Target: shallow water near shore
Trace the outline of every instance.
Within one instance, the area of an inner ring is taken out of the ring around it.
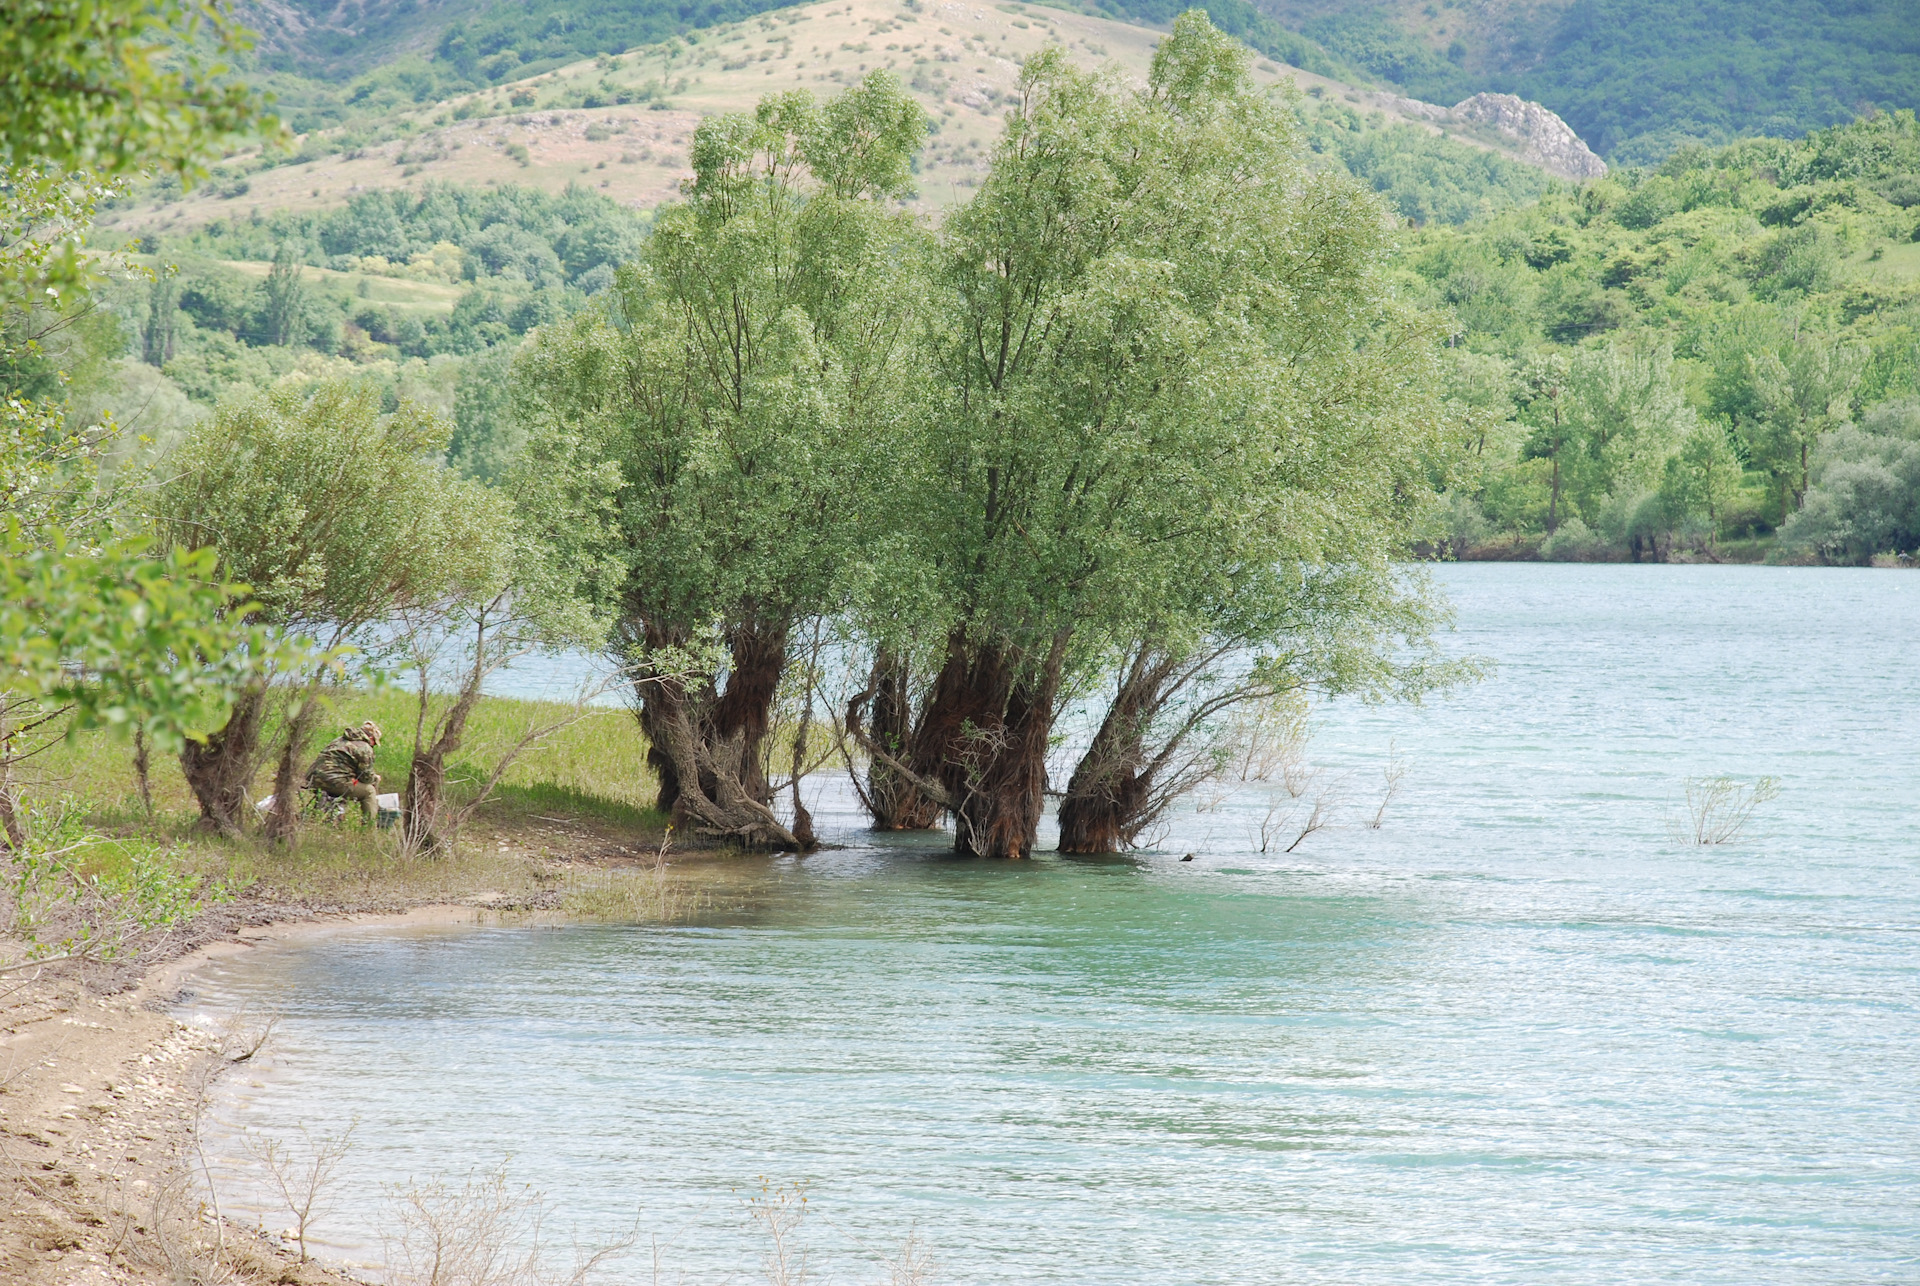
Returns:
[[[1920,1277],[1920,667],[1920,575],[1741,567],[1471,565],[1437,569],[1459,610],[1458,647],[1499,663],[1486,683],[1423,708],[1322,705],[1308,756],[1322,774],[1293,809],[1332,789],[1334,822],[1282,855],[1305,813],[1259,853],[1272,801],[1258,788],[1176,816],[1160,851],[1104,861],[958,862],[938,837],[873,837],[823,782],[822,818],[844,850],[737,865],[712,911],[686,926],[347,930],[214,962],[196,977],[186,1010],[211,1021],[240,1008],[283,1015],[271,1058],[226,1082],[215,1115],[229,1208],[286,1226],[259,1204],[235,1132],[358,1129],[320,1249],[332,1258],[378,1260],[387,1184],[497,1165],[546,1193],[561,1240],[615,1237],[634,1223],[660,1240],[663,1281],[756,1281],[762,1249],[743,1208],[765,1180],[808,1185],[807,1242],[816,1281],[884,1282],[880,1260],[916,1230],[950,1283],[1867,1282]],[[1781,780],[1741,843],[1705,848],[1676,842],[1685,777],[1721,773]],[[1397,758],[1408,771],[1375,830],[1385,768]],[[644,1255],[612,1280],[651,1281]]]

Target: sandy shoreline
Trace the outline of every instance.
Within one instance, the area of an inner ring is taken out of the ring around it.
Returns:
[[[246,1061],[258,1031],[210,1031],[172,1016],[173,1003],[194,972],[216,960],[356,929],[561,922],[558,912],[488,907],[483,903],[434,902],[396,911],[338,912],[265,908],[230,920],[223,932],[149,968],[134,987],[102,995],[71,976],[11,976],[0,987],[0,1274],[10,1286],[96,1286],[187,1281],[214,1267],[235,1281],[282,1285],[344,1283],[353,1279],[298,1256],[256,1230],[230,1221],[217,1228],[195,1184],[199,1124],[213,1085],[226,1069]]]

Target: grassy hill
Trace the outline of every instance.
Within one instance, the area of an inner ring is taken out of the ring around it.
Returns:
[[[1603,157],[1618,164],[1656,164],[1684,142],[1717,144],[1756,133],[1789,138],[1851,119],[1867,106],[1889,109],[1920,106],[1920,23],[1909,0],[1225,0],[1207,5],[1215,22],[1277,61],[1330,77],[1448,105],[1481,90],[1518,93],[1558,111]],[[523,81],[591,58],[745,21],[780,8],[770,0],[375,0],[296,0],[246,10],[264,36],[254,72],[277,91],[287,116],[300,131],[346,124],[372,110],[387,111]],[[1171,22],[1182,0],[1055,0],[1046,13],[1090,15],[1150,28]],[[956,6],[945,19],[1004,12],[1005,5]]]
[[[936,128],[919,162],[918,200],[930,209],[963,201],[980,178],[1023,58],[1054,42],[1085,66],[1113,63],[1144,77],[1159,30],[1102,17],[1016,3],[986,7],[941,0],[834,0],[784,9],[609,56],[604,54],[446,101],[373,104],[343,127],[309,132],[292,158],[245,154],[231,159],[212,182],[186,195],[164,184],[111,218],[126,231],[173,233],[228,217],[248,218],[278,210],[334,208],[369,190],[425,190],[429,184],[520,185],[557,193],[579,184],[636,209],[650,208],[678,192],[692,130],[706,114],[750,110],[766,94],[800,87],[829,95],[880,66],[895,71],[928,109]],[[1395,203],[1412,219],[1460,218],[1480,212],[1489,192],[1499,206],[1538,195],[1541,176],[1505,160],[1497,139],[1400,115],[1391,97],[1269,60],[1260,61],[1257,74],[1268,84],[1291,78],[1307,93],[1317,147],[1352,159],[1383,192],[1399,184],[1423,189]],[[1437,181],[1444,192],[1438,205],[1423,190]]]
[[[248,72],[274,91],[283,114],[298,132],[344,124],[371,108],[383,110],[400,103],[419,104],[526,79],[580,61],[735,23],[781,8],[792,0],[596,0],[339,0],[306,0],[296,3],[249,3],[241,12],[261,35]],[[1214,0],[1209,9],[1214,22],[1267,56],[1328,76],[1341,70],[1317,45],[1259,11],[1250,0]],[[1052,3],[1052,7],[1164,29],[1185,6],[1184,0],[1099,0],[1087,3]]]

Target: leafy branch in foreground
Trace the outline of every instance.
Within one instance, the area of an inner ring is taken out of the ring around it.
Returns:
[[[262,666],[300,649],[269,630],[245,624],[245,587],[218,579],[213,552],[173,549],[156,558],[145,538],[123,538],[95,548],[75,547],[61,529],[50,526],[31,539],[15,520],[0,533],[0,820],[8,846],[21,849],[27,840],[19,815],[15,769],[65,736],[101,728],[174,753],[184,750],[222,709],[229,693]]]
[[[11,0],[0,28],[0,162],[47,164],[67,170],[89,168],[119,174],[157,164],[191,179],[204,174],[204,158],[220,141],[255,128],[276,126],[257,91],[231,76],[229,59],[251,47],[252,33],[234,21],[222,0]]]

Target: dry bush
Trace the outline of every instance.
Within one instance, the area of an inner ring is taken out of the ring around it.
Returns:
[[[348,1152],[354,1125],[338,1135],[314,1137],[304,1126],[299,1126],[300,1146],[283,1139],[247,1137],[247,1150],[264,1167],[272,1187],[293,1219],[292,1231],[301,1263],[308,1262],[307,1234],[314,1220],[324,1213],[332,1191],[335,1171]]]
[[[1260,852],[1264,854],[1269,852],[1291,833],[1292,837],[1281,851],[1289,854],[1295,851],[1309,836],[1330,825],[1340,800],[1339,783],[1335,782],[1316,791],[1304,819],[1300,819],[1300,806],[1288,803],[1295,796],[1277,791],[1270,793],[1268,807],[1259,825]],[[1311,773],[1301,783],[1302,793],[1318,777],[1319,773]]]
[[[1383,769],[1384,789],[1380,802],[1374,814],[1366,823],[1368,829],[1380,829],[1383,825],[1385,814],[1398,792],[1408,768],[1391,746],[1389,764]]]
[[[1720,845],[1738,841],[1761,806],[1779,794],[1778,778],[1762,777],[1750,783],[1723,775],[1711,777],[1688,777],[1684,783],[1686,822],[1674,826],[1678,841],[1692,845]]]
[[[1243,707],[1228,725],[1225,741],[1231,752],[1233,773],[1242,782],[1279,783],[1289,796],[1297,799],[1311,782],[1312,773],[1305,760],[1305,748],[1310,736],[1309,709],[1305,698],[1297,691],[1288,691],[1268,700]]]
[[[638,1242],[637,1231],[604,1246],[574,1250],[572,1266],[564,1270],[552,1268],[545,1234],[545,1197],[530,1187],[511,1184],[504,1167],[486,1171],[473,1170],[457,1188],[440,1179],[392,1187],[393,1219],[384,1241],[389,1280],[395,1286],[581,1286],[629,1251]]]
[[[888,1286],[930,1286],[936,1266],[929,1249],[920,1239],[916,1232],[907,1237],[897,1255],[887,1260]]]
[[[799,1234],[807,1214],[807,1197],[804,1185],[776,1186],[763,1179],[759,1193],[747,1201],[749,1216],[768,1240],[769,1248],[763,1264],[769,1286],[802,1286],[809,1279],[808,1252]]]

